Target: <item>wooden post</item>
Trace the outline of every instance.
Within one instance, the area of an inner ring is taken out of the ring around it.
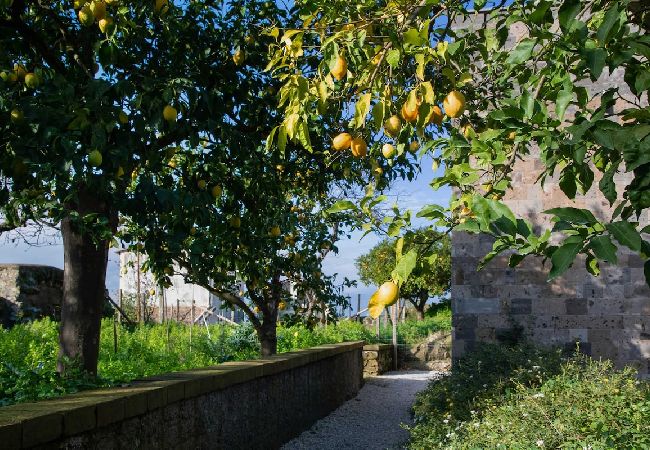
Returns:
[[[361,317],[360,313],[361,309],[360,307],[361,303],[361,294],[358,294],[357,297],[357,313],[358,321],[361,322]]]
[[[392,341],[393,347],[394,369],[397,370],[398,368],[398,350],[397,343],[398,345],[397,338],[397,324],[398,316],[397,303],[393,304],[392,327]]]
[[[159,309],[159,320],[161,324],[164,323],[165,319],[164,304],[164,298],[162,293],[159,287],[157,286],[156,288],[156,292],[158,297]]]
[[[113,327],[113,335],[114,353],[117,353],[118,349],[117,327],[117,319],[120,315],[121,314],[117,313],[117,318],[114,314]]]
[[[376,333],[376,337],[379,338],[380,336],[380,325],[381,315],[375,319]]]
[[[121,289],[119,289],[118,292],[118,304],[120,311],[124,311],[123,310],[123,306],[122,301],[123,297],[123,293]],[[118,320],[121,325],[122,320],[122,316],[121,312],[118,315]]]
[[[191,312],[190,334],[190,353],[192,350],[192,343],[193,331],[195,316],[195,304],[194,297],[192,297]]]
[[[140,323],[143,321],[143,315],[141,299],[141,281],[140,274],[141,270],[140,263],[140,254],[138,249],[136,253],[136,266],[137,274],[136,272],[137,281],[136,292],[137,314],[137,322]]]
[[[176,321],[179,322],[180,322],[180,300],[177,296],[176,305]]]

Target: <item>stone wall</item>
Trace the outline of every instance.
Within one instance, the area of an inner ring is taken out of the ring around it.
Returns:
[[[589,354],[613,360],[617,366],[634,365],[642,375],[650,374],[650,289],[646,285],[641,258],[624,248],[619,248],[618,265],[601,264],[601,275],[597,278],[586,272],[584,259],[578,258],[572,268],[564,275],[549,282],[547,277],[551,262],[544,263],[541,258],[527,258],[517,268],[508,268],[508,254],[498,257],[477,273],[479,260],[492,249],[491,237],[454,233],[452,240],[452,268],[453,358],[459,358],[478,341],[497,342],[526,338],[537,344],[575,349],[577,341],[581,342],[581,350]],[[590,209],[597,217],[608,219],[612,213],[609,205],[596,188],[570,202],[561,191],[556,180],[548,180],[543,189],[534,183],[543,167],[534,151],[530,157],[516,164],[513,177],[513,190],[503,199],[517,216],[527,218],[536,226],[537,231],[550,227],[549,216],[540,212],[554,207],[567,206]],[[640,219],[643,224],[648,222],[647,215]],[[626,180],[617,179],[619,186]]]
[[[394,356],[393,345],[389,344],[372,344],[363,346],[363,376],[368,377],[380,375],[386,372],[394,369],[393,354]]]
[[[85,392],[42,402],[16,405],[0,408],[0,448],[5,449],[33,448],[46,449],[270,449],[277,448],[357,394],[362,385],[362,342],[326,345],[252,361],[226,363],[212,367],[151,377],[124,387]]]
[[[411,346],[400,346],[400,364],[404,367],[421,370],[428,370],[445,371],[450,369],[452,342],[451,333],[447,331],[440,331],[430,334],[426,339],[419,343]]]
[[[0,325],[9,326],[21,317],[32,318],[47,316],[55,318],[59,317],[62,294],[63,270],[49,266],[18,264],[0,264]]]

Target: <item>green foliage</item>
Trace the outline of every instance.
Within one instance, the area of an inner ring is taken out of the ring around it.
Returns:
[[[450,375],[434,382],[418,396],[414,409],[416,425],[412,427],[410,449],[446,448],[460,449],[483,448],[645,448],[650,444],[650,385],[637,380],[632,369],[615,371],[609,362],[596,361],[579,354],[566,360],[557,351],[543,350],[527,345],[508,347],[482,344],[478,349],[466,355],[452,370]]]
[[[411,346],[425,340],[429,335],[438,331],[451,331],[451,309],[448,302],[433,306],[427,310],[424,320],[410,319],[397,325],[398,343]],[[381,326],[380,333],[380,340],[383,342],[390,342],[392,335],[392,326],[390,322]]]
[[[386,181],[408,173],[408,167],[420,167],[419,156],[427,154],[445,171],[431,181],[432,188],[450,187],[458,194],[447,208],[427,204],[417,215],[431,221],[431,226],[492,235],[497,239],[485,262],[506,250],[519,252],[510,262],[514,267],[527,255],[542,255],[552,261],[551,278],[567,271],[579,254],[585,254],[588,271],[598,276],[600,261],[612,261],[611,252],[596,251],[591,240],[605,237],[636,252],[647,262],[650,245],[642,236],[638,218],[650,207],[649,110],[642,100],[650,88],[650,38],[648,28],[650,14],[642,1],[564,0],[505,2],[486,12],[476,12],[487,3],[447,0],[426,2],[302,1],[295,3],[306,23],[300,30],[272,30],[278,42],[271,47],[271,64],[291,103],[285,106],[283,127],[297,115],[310,126],[338,121],[340,129],[353,128],[369,143],[369,157],[381,160],[381,145],[391,143],[398,153],[385,164],[382,177],[369,181],[365,196],[353,209],[364,216],[363,231],[379,230],[394,238],[410,226],[411,212],[379,207]],[[555,179],[568,200],[597,188],[614,208],[613,214],[597,219],[588,211],[565,207],[547,211],[555,220],[554,230],[566,238],[559,246],[549,244],[550,230],[536,234],[530,222],[516,218],[500,199],[511,189],[517,160],[536,157],[542,165],[538,186]],[[313,63],[313,52],[294,53],[284,50],[282,42],[298,34],[302,41],[314,40],[319,70],[304,71],[306,54]],[[383,119],[400,113],[404,105],[420,113],[395,133],[382,129]],[[350,76],[335,80],[330,71],[334,59],[344,55]],[[451,92],[466,99],[464,112],[447,101]],[[371,120],[350,106],[362,102],[373,112]],[[603,76],[610,89],[591,89],[586,86]],[[625,185],[614,183],[614,175],[624,173],[632,180]],[[443,107],[448,116],[432,121],[434,108]],[[416,155],[405,151],[416,138],[420,144]],[[514,24],[521,24],[525,34],[513,37]],[[622,81],[609,75],[624,74]],[[299,88],[319,85],[321,89]]]
[[[420,229],[408,234],[402,239],[385,239],[372,248],[368,253],[357,258],[355,262],[361,281],[369,285],[380,285],[384,282],[393,278],[392,273],[394,267],[399,266],[397,260],[397,254],[407,254],[414,249],[418,258],[414,266],[409,272],[405,282],[400,285],[400,297],[409,300],[418,310],[423,311],[427,301],[431,297],[442,297],[449,293],[451,281],[451,247],[449,237],[436,231],[425,229]]]
[[[0,405],[43,399],[94,387],[116,385],[139,378],[169,372],[214,365],[225,361],[252,359],[259,356],[260,346],[255,330],[249,323],[237,326],[227,325],[194,326],[191,341],[189,325],[173,323],[140,325],[132,329],[125,326],[118,326],[118,352],[113,351],[113,320],[105,319],[102,324],[98,378],[89,378],[74,372],[66,378],[60,377],[55,370],[58,350],[58,324],[49,319],[15,325],[12,329],[0,329]],[[310,330],[301,325],[278,327],[278,350],[283,352],[330,343],[360,340],[375,342],[373,333],[357,322],[341,321],[336,323]]]

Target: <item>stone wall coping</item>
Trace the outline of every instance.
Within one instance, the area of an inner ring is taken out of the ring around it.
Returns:
[[[392,348],[392,344],[369,344],[363,346],[363,350],[366,351],[377,351],[390,349]]]
[[[364,347],[363,340],[336,344],[330,344],[276,355],[255,360],[227,362],[214,366],[153,376],[134,381],[121,387],[91,390],[33,403],[21,403],[0,408],[0,440],[3,448],[24,448],[46,443],[64,437],[79,434],[157,409],[169,404],[291,369],[299,367]]]

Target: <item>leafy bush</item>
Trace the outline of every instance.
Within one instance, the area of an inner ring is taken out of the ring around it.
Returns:
[[[483,345],[460,361],[449,376],[434,382],[418,396],[414,409],[416,425],[412,427],[410,447],[415,449],[446,448],[648,448],[650,444],[650,389],[647,383],[638,381],[632,368],[616,372],[609,362],[596,361],[581,355],[563,360],[559,352],[535,348],[529,345],[509,347]]]
[[[117,326],[118,347],[116,353],[114,349],[113,321],[109,319],[102,321],[98,378],[90,378],[78,373],[66,378],[59,377],[55,369],[58,351],[58,324],[50,319],[38,321],[17,325],[10,329],[0,329],[0,406],[20,402],[42,399],[93,387],[114,385],[151,375],[213,365],[226,361],[251,359],[259,356],[259,343],[254,329],[250,324],[228,325],[193,326],[190,344],[190,326],[174,323],[141,325],[131,329],[125,326]],[[374,335],[359,322],[341,321],[335,324],[310,330],[302,326],[278,327],[278,352],[284,352],[323,344],[357,340],[374,341]]]
[[[438,331],[451,331],[451,310],[449,302],[446,302],[440,305],[434,305],[428,310],[424,320],[408,320],[402,323],[398,323],[397,327],[398,343],[409,345],[413,345],[418,343],[425,339],[431,334]],[[381,327],[380,336],[381,340],[387,342],[391,340],[392,334],[392,326],[390,322]]]

